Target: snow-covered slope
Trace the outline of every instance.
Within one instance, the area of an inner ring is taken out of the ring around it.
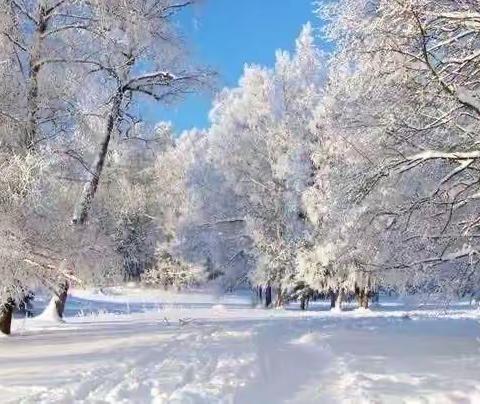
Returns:
[[[0,402],[45,403],[273,403],[394,403],[399,402],[426,403],[480,403],[480,338],[479,312],[466,306],[453,307],[446,312],[428,308],[407,311],[397,304],[387,304],[369,312],[350,311],[332,314],[322,305],[314,306],[312,311],[302,313],[293,307],[288,310],[264,310],[251,307],[248,295],[213,296],[205,292],[179,294],[133,289],[111,289],[102,294],[75,290],[70,301],[70,315],[63,324],[47,317],[15,321],[14,336],[0,339]]]

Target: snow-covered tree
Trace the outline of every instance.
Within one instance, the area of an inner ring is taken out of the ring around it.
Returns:
[[[155,233],[152,261],[142,276],[142,280],[149,284],[161,284],[165,287],[172,286],[181,287],[182,280],[197,278],[196,274],[189,278],[187,273],[190,269],[194,272],[202,267],[201,263],[196,265],[184,259],[181,253],[181,246],[184,242],[181,236],[182,222],[188,219],[191,214],[191,209],[188,185],[188,175],[204,140],[204,134],[194,131],[182,134],[177,140],[170,136],[162,152],[156,154],[152,165],[147,171],[150,178],[148,188],[151,195],[151,207],[148,212],[144,212],[151,221],[153,228],[149,231]],[[185,281],[185,286],[191,281]]]
[[[478,130],[478,115],[475,109],[476,46],[475,5],[452,2],[402,2],[390,1],[368,2],[341,1],[321,6],[322,17],[328,19],[327,34],[337,47],[330,66],[329,87],[314,122],[319,138],[316,184],[305,195],[310,218],[315,222],[324,222],[327,233],[320,236],[320,244],[330,252],[334,251],[332,262],[337,265],[346,259],[351,270],[342,269],[354,282],[349,282],[350,288],[358,289],[358,272],[363,285],[371,286],[371,282],[413,290],[448,291],[463,293],[478,282],[474,227],[469,226],[476,221],[476,168],[475,141],[470,135]]]
[[[120,156],[122,139],[139,139],[142,126],[137,114],[139,101],[169,102],[204,85],[209,74],[189,67],[182,42],[176,33],[176,25],[172,21],[176,13],[194,3],[171,0],[130,3],[96,1],[92,2],[38,0],[26,3],[6,0],[0,4],[0,47],[3,53],[0,68],[0,132],[0,152],[15,156],[27,168],[29,159],[34,159],[46,167],[32,183],[41,191],[41,197],[25,212],[26,200],[16,201],[27,226],[23,226],[30,249],[34,248],[36,254],[42,254],[42,267],[57,268],[56,273],[41,280],[58,295],[55,304],[61,317],[67,294],[69,280],[112,278],[116,261],[115,246],[102,209],[90,211],[107,160],[114,158],[117,145]],[[135,192],[125,179],[124,190]],[[13,160],[8,158],[3,168],[7,170]],[[83,183],[83,192],[78,193],[78,183]],[[131,212],[135,201],[131,197]],[[136,231],[141,227],[137,222]]]
[[[252,268],[253,260],[250,253],[252,241],[247,229],[245,217],[245,210],[241,197],[238,196],[220,168],[216,165],[212,156],[210,138],[202,132],[192,136],[199,137],[193,158],[185,177],[188,196],[188,213],[181,220],[177,236],[176,250],[183,257],[204,267],[209,280],[215,281],[223,290],[248,285],[248,274]]]
[[[126,137],[135,136],[136,127],[141,120],[138,116],[138,103],[146,100],[157,102],[169,102],[205,85],[209,74],[190,67],[185,57],[185,52],[171,19],[177,12],[193,3],[174,0],[151,1],[147,0],[139,0],[132,3],[100,3],[95,9],[101,22],[101,52],[97,54],[95,65],[102,81],[103,93],[90,108],[96,110],[101,106],[102,116],[97,115],[89,121],[93,131],[100,131],[100,142],[89,171],[72,222],[81,225],[85,223],[94,198],[113,136]]]
[[[162,182],[161,173],[157,172],[156,167],[158,160],[164,158],[164,153],[168,155],[175,144],[171,125],[167,123],[159,123],[153,129],[148,125],[138,126],[136,135],[125,138],[113,140],[113,150],[107,163],[103,177],[103,186],[99,189],[97,198],[93,205],[96,219],[107,234],[111,234],[114,240],[115,248],[123,261],[124,280],[140,280],[140,275],[154,263],[155,250],[157,241],[163,236],[162,230],[165,223],[161,214],[161,202],[169,193],[165,194],[166,190],[157,187]]]
[[[320,96],[324,75],[322,64],[323,56],[314,43],[311,25],[307,24],[297,40],[296,53],[292,56],[285,52],[277,52],[277,61],[274,71],[256,66],[247,66],[238,88],[223,91],[217,99],[211,113],[212,124],[209,134],[212,145],[212,157],[237,195],[241,197],[246,214],[247,229],[255,247],[256,269],[250,275],[253,284],[276,288],[279,305],[284,297],[284,289],[289,287],[295,271],[295,257],[297,249],[310,237],[300,202],[301,193],[310,179],[312,168],[309,152],[311,133],[308,126],[313,108]]]
[[[88,92],[84,93],[82,109],[82,132],[87,134],[88,143],[99,142],[84,158],[86,169],[83,174],[83,188],[78,198],[71,223],[77,227],[85,227],[106,163],[114,145],[113,138],[122,139],[136,138],[141,126],[138,105],[143,102],[168,102],[176,100],[184,94],[198,89],[206,84],[209,74],[190,67],[185,57],[185,51],[182,43],[179,39],[172,19],[176,13],[194,3],[171,0],[155,1],[141,0],[133,3],[92,3],[91,11],[94,15],[95,29],[95,44],[98,50],[84,63],[90,67],[89,73],[85,78],[84,89],[96,88],[100,82],[103,91],[95,93],[97,97],[92,97]],[[68,289],[66,283],[61,286],[63,296]]]
[[[13,308],[21,299],[27,288],[33,284],[35,280],[32,276],[37,269],[36,264],[29,253],[28,236],[23,230],[22,225],[26,217],[25,212],[29,204],[35,203],[37,192],[37,184],[40,172],[43,168],[43,163],[31,155],[21,156],[13,156],[1,152],[0,175],[0,230],[2,235],[0,245],[0,280],[0,332],[9,334]]]

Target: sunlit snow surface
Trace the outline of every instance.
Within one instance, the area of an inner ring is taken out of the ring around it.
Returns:
[[[53,317],[14,320],[14,336],[0,339],[0,403],[11,403],[315,403],[480,403],[480,312],[466,304],[451,305],[448,309],[426,306],[414,308],[388,300],[370,311],[350,311],[330,314],[324,304],[313,304],[310,311],[301,313],[295,305],[285,310],[252,309],[248,293],[218,297],[206,292],[180,294],[125,288],[98,292],[74,290],[69,302],[65,322],[61,323]]]

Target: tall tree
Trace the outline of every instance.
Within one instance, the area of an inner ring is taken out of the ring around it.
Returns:
[[[90,211],[114,136],[129,138],[134,133],[141,120],[138,114],[138,105],[151,100],[155,102],[168,102],[204,86],[210,77],[210,73],[190,68],[184,56],[185,50],[175,31],[175,26],[172,21],[175,15],[184,8],[191,5],[193,1],[164,0],[160,1],[140,0],[133,3],[96,3],[93,10],[100,25],[97,29],[101,34],[96,36],[101,50],[86,64],[93,65],[95,74],[91,80],[99,80],[98,75],[102,81],[104,92],[90,107],[88,124],[99,136],[99,145],[89,169],[72,218],[72,224],[81,227],[85,225]],[[59,305],[64,305],[68,289],[68,282],[61,286]],[[93,109],[100,109],[102,114],[93,116]]]
[[[349,244],[364,256],[355,261],[362,264],[362,272],[375,272],[387,282],[412,289],[426,287],[446,292],[462,293],[466,285],[477,282],[475,228],[470,226],[476,219],[476,173],[475,142],[471,135],[479,130],[475,94],[476,88],[478,33],[475,16],[478,11],[472,2],[393,1],[367,2],[341,1],[321,6],[321,15],[329,21],[327,35],[338,46],[331,63],[336,73],[331,72],[330,96],[317,122],[319,135],[339,142],[340,148],[335,145],[333,156],[351,169],[337,171],[337,182],[341,187],[348,183],[348,171],[352,174],[354,210],[363,209],[367,219],[357,221],[353,234],[381,226],[372,235],[377,247],[371,256],[365,255],[369,249],[356,241]],[[341,166],[336,163],[333,172]],[[360,241],[369,240],[365,235]],[[336,177],[328,175],[329,181]]]
[[[247,67],[238,88],[225,91],[218,98],[211,113],[213,122],[210,132],[215,162],[223,171],[232,188],[242,198],[246,213],[247,226],[251,235],[257,258],[257,270],[249,275],[255,284],[267,287],[275,287],[277,291],[277,304],[281,304],[284,295],[283,291],[294,278],[296,250],[309,239],[309,231],[301,204],[301,192],[308,184],[312,170],[309,152],[311,133],[308,126],[313,108],[319,99],[324,77],[321,52],[315,47],[311,26],[306,24],[297,41],[296,53],[292,56],[285,52],[278,52],[276,65],[273,71],[255,66]]]

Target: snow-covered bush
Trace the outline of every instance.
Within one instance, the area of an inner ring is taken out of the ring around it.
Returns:
[[[11,208],[18,207],[27,200],[31,202],[35,202],[35,197],[34,192],[40,192],[37,186],[43,169],[45,168],[46,162],[40,157],[30,153],[25,155],[6,153],[0,152],[0,209],[4,210]]]
[[[173,257],[166,249],[159,248],[156,254],[156,260],[155,265],[145,271],[142,277],[143,283],[149,286],[158,287],[162,287],[166,289],[173,288],[178,290],[200,285],[205,279],[205,272],[202,267],[188,263],[179,258]]]

